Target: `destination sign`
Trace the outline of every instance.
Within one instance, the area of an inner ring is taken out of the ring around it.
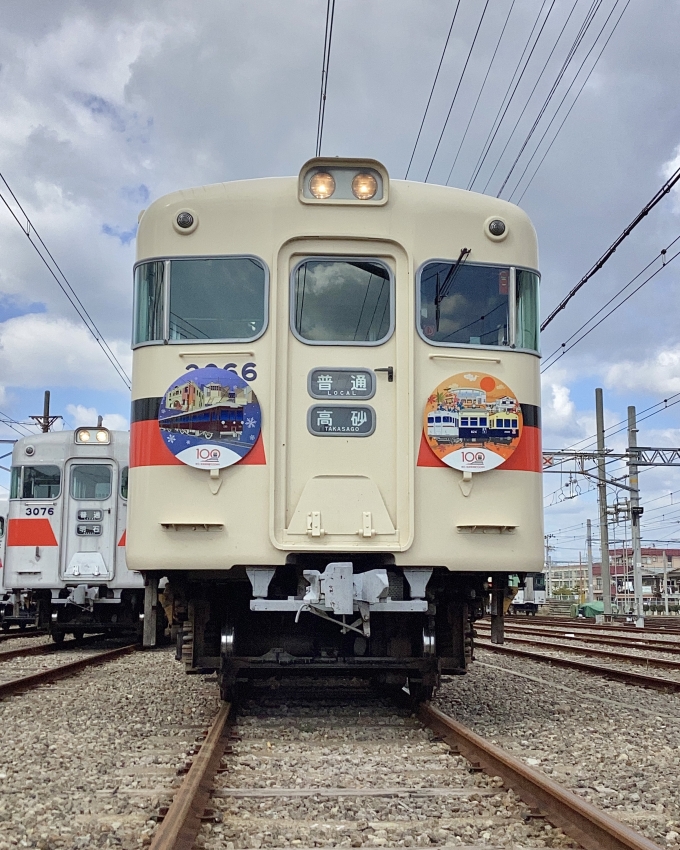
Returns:
[[[308,429],[314,436],[330,436],[363,437],[371,435],[375,429],[375,411],[370,405],[324,405],[318,404],[311,407],[308,412]]]

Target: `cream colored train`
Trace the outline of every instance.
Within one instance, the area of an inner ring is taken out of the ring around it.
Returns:
[[[147,642],[153,642],[158,579],[168,577],[161,601],[180,640],[187,668],[219,668],[225,697],[244,679],[286,671],[371,676],[423,696],[437,686],[440,674],[464,672],[472,654],[472,621],[483,613],[492,575],[497,612],[509,575],[541,571],[543,558],[538,331],[537,243],[532,223],[520,209],[501,200],[451,188],[390,179],[385,167],[373,160],[313,159],[295,177],[248,180],[179,191],[155,201],[140,217],[137,247],[127,563],[146,576]]]

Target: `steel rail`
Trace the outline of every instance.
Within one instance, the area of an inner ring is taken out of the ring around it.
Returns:
[[[133,644],[111,650],[104,651],[88,657],[6,682],[0,684],[0,698],[22,691],[29,690],[38,685],[48,683],[74,674],[90,666],[114,660],[139,648],[139,644]]]
[[[232,704],[223,702],[213,723],[190,767],[168,810],[159,826],[154,833],[149,850],[191,850],[199,831],[204,810],[211,792],[212,781],[224,752],[226,741],[223,735]]]
[[[507,637],[517,634],[531,637],[536,636],[547,637],[564,640],[571,640],[623,647],[653,650],[675,654],[680,654],[680,641],[646,640],[642,636],[638,638],[623,636],[592,634],[577,634],[573,631],[566,635],[563,627],[556,627],[555,629],[525,628],[513,624],[509,625],[506,620],[504,630]],[[490,625],[478,621],[475,625],[475,629],[482,629],[490,633]]]
[[[43,636],[47,634],[47,631],[43,629],[39,630],[32,628],[9,632],[4,632],[0,633],[0,643],[6,641],[19,638],[28,638],[32,637]]]
[[[443,738],[450,746],[474,764],[479,764],[490,776],[500,776],[507,788],[512,788],[526,804],[544,814],[551,823],[579,842],[587,850],[661,850],[658,845],[560,785],[541,772],[533,769],[520,760],[478,735],[429,704],[419,706],[418,715],[422,722]]]
[[[487,649],[504,654],[514,655],[558,666],[575,669],[604,677],[611,680],[615,680],[634,685],[668,691],[680,691],[680,680],[676,680],[603,666],[573,659],[567,659],[552,655],[546,655],[531,651],[503,645],[477,641],[475,646],[482,649]]]
[[[610,623],[595,623],[592,618],[583,618],[543,616],[522,617],[516,614],[508,616],[508,619],[515,619],[519,622],[526,622],[527,626],[531,624],[557,626],[566,626],[599,630],[620,631],[635,633],[639,631],[634,623],[629,623],[619,620],[614,620]],[[680,634],[680,617],[657,618],[646,617],[644,631],[654,633]]]
[[[0,652],[0,662],[7,661],[19,657],[48,654],[54,653],[64,649],[85,647],[90,644],[102,639],[102,635],[95,635],[77,640],[73,639],[60,644],[45,644],[4,651]]]
[[[505,639],[539,648],[543,647],[565,652],[622,661],[649,667],[653,666],[680,671],[680,661],[676,660],[651,658],[644,656],[631,655],[624,652],[616,652],[612,650],[593,647],[584,647],[550,641],[533,639],[529,636],[506,635]]]

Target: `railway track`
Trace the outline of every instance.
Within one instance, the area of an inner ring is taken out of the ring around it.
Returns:
[[[337,845],[419,846],[464,841],[468,850],[506,846],[508,835],[524,846],[579,846],[592,850],[656,850],[659,846],[427,703],[419,705],[417,717],[378,698],[338,691],[334,696],[318,689],[306,703],[290,690],[268,695],[239,708],[223,703],[182,784],[152,838],[150,850],[191,850],[200,835],[200,847],[219,848]],[[579,843],[570,844],[557,830]]]
[[[561,627],[549,628],[535,628],[531,626],[526,627],[505,622],[505,636],[520,635],[558,638],[566,640],[587,641],[615,646],[662,651],[680,655],[680,640],[645,639],[644,634],[637,637],[626,635],[605,635],[598,633],[582,632],[578,630]],[[490,634],[490,624],[483,621],[477,621],[475,628]]]
[[[636,628],[635,623],[615,619],[608,623],[595,623],[593,619],[589,618],[555,617],[537,615],[530,617],[523,617],[519,615],[511,615],[507,619],[519,622],[544,626],[552,625],[559,626],[567,626],[577,628],[588,628],[600,630],[609,630],[635,632]],[[680,634],[680,617],[671,617],[664,619],[646,617],[645,622],[645,631],[655,633],[675,633]]]
[[[0,651],[0,663],[21,657],[48,655],[62,651],[67,651],[71,649],[84,647],[102,640],[102,635],[93,635],[77,640],[74,639],[65,641],[61,644],[50,643],[24,647],[2,651]]]
[[[47,630],[40,630],[33,628],[30,629],[18,630],[10,632],[6,632],[0,633],[0,643],[20,638],[26,638],[43,636],[47,634]]]
[[[118,658],[139,648],[138,643],[92,653],[73,661],[60,664],[16,677],[0,681],[0,698],[13,694],[27,691],[37,686],[55,681],[75,674],[88,667],[104,663]],[[3,664],[3,672],[7,667]]]
[[[562,667],[574,669],[624,683],[644,687],[670,692],[680,691],[680,680],[636,672],[615,667],[596,664],[572,658],[566,658],[552,654],[545,654],[504,644],[500,645],[485,641],[476,640],[476,647],[502,654],[511,655]],[[574,647],[566,647],[565,651],[572,651]],[[630,656],[620,660],[630,661]]]

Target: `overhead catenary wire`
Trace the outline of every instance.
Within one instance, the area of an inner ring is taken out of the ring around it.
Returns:
[[[444,59],[447,49],[460,4],[461,0],[457,0],[457,2],[450,25],[434,79],[431,88],[423,115],[414,145],[405,174],[404,179],[408,178],[409,174],[426,119]]]
[[[462,70],[445,120],[427,171],[425,178],[425,182],[427,182],[448,124],[451,114],[459,92],[472,54],[483,22],[485,17],[490,0],[486,0],[485,4],[470,47]]]
[[[52,254],[49,250],[36,228],[2,173],[0,173],[0,178],[26,221],[25,226],[0,188],[0,198],[25,235],[47,269],[105,355],[127,388],[131,389],[131,381],[124,368],[114,353]],[[32,238],[32,233],[35,237],[36,241]]]
[[[446,186],[450,182],[453,172],[462,148],[465,141],[480,100],[482,96],[504,34],[513,9],[515,5],[516,0],[512,0],[498,39],[475,102],[459,145],[446,181]]]
[[[624,7],[604,42],[591,67],[582,82],[573,100],[534,171],[516,202],[519,204],[530,187],[553,146],[591,76],[598,64],[611,39],[616,31],[631,1],[627,0]],[[512,200],[529,168],[537,155],[544,140],[549,132],[570,92],[575,84],[588,56],[586,56],[554,112],[552,117],[528,160],[509,197]],[[598,42],[596,38],[593,47]]]
[[[564,355],[590,334],[649,282],[653,279],[680,255],[680,251],[667,258],[666,256],[668,249],[680,239],[679,235],[633,278],[619,290],[594,314],[585,322],[564,342],[546,358],[546,365],[541,369],[541,373],[545,372],[561,359]],[[599,315],[617,298],[627,289],[659,259],[663,260],[662,265],[647,277],[630,293],[580,336],[570,345],[567,344]]]
[[[582,44],[602,5],[603,0],[593,0],[585,19],[574,39],[553,83],[540,108],[529,131],[522,143],[513,163],[510,168],[497,193],[497,198],[501,195],[540,123],[568,70],[575,58],[579,48]],[[616,0],[613,6],[581,63],[567,91],[568,92],[579,74],[588,58],[596,46],[604,31],[620,0]],[[499,166],[502,157],[518,127],[522,116],[528,106],[538,83],[538,79],[521,113],[517,120],[494,170]],[[552,55],[571,16],[571,12],[541,72],[542,76]],[[575,11],[577,1],[571,11]]]
[[[567,305],[584,285],[601,269],[625,240],[649,213],[671,190],[680,179],[680,167],[673,174],[662,186],[653,197],[642,209],[594,265],[581,279],[550,314],[541,325],[540,330],[543,331]]]
[[[491,149],[519,85],[526,70],[550,15],[555,5],[556,0],[552,0],[551,4],[532,46],[531,41],[535,30],[541,20],[541,16],[548,0],[543,0],[536,19],[509,83],[509,84],[476,164],[471,177],[467,185],[467,189],[471,190]],[[529,53],[518,77],[517,75],[528,49]]]
[[[579,0],[575,0],[540,71],[536,77],[529,93],[510,133],[498,157],[495,165],[488,177],[483,190],[485,192],[498,168],[503,157],[515,134],[520,123],[547,69],[551,59],[555,52],[578,4]],[[558,74],[558,78],[553,84],[549,97],[550,97],[559,83],[572,57],[576,42],[585,35],[588,26],[582,25],[573,44],[570,48]],[[596,4],[601,4],[602,0],[593,0],[588,15]],[[497,197],[501,196],[499,191]]]
[[[335,0],[327,0],[322,68],[319,102],[315,156],[320,158],[321,152],[324,124],[328,79],[331,51],[335,5]]]

